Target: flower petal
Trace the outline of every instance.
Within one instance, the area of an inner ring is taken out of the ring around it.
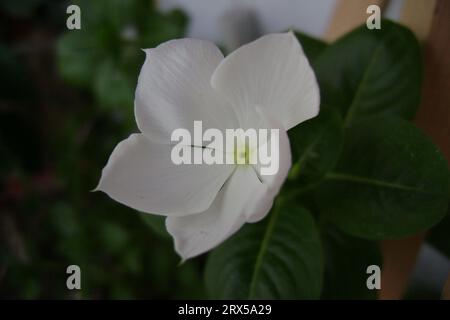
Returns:
[[[173,236],[177,253],[185,260],[201,254],[215,247],[236,232],[246,221],[249,211],[264,211],[264,216],[270,210],[272,198],[269,207],[265,201],[260,207],[255,200],[264,198],[267,188],[261,183],[252,167],[242,165],[236,167],[235,171],[221,190],[209,209],[204,212],[192,215],[180,217],[175,217],[169,216],[166,220],[166,226],[169,233]]]
[[[263,199],[256,198],[253,200],[261,206],[272,206],[273,199],[279,192],[287,176],[292,163],[292,159],[289,139],[286,130],[283,128],[281,123],[272,115],[259,107],[255,107],[255,112],[256,126],[259,128],[278,129],[278,140],[271,135],[267,141],[259,141],[258,149],[262,148],[264,144],[270,143],[270,149],[271,161],[270,165],[276,161],[276,158],[272,152],[276,150],[278,151],[278,160],[277,164],[278,169],[275,175],[263,175],[261,171],[262,166],[261,161],[254,165],[253,167],[257,173],[260,180],[267,189]],[[249,214],[247,217],[247,222],[255,222],[260,220],[265,217],[265,214],[257,210],[248,210]],[[264,204],[264,201],[271,201],[269,203]],[[259,155],[257,159],[261,160]],[[269,165],[265,164],[266,168]]]
[[[298,41],[292,32],[280,34],[269,34],[241,47],[222,60],[212,76],[211,85],[219,92],[223,94],[237,111],[240,119],[245,118],[245,109],[255,105],[259,105],[272,113],[282,124],[286,130],[300,123],[317,115],[319,110],[319,88],[313,71]]]
[[[192,165],[188,164],[176,165],[171,161],[171,146],[155,143],[141,134],[134,134],[118,144],[112,153],[103,171],[97,190],[103,191],[115,200],[139,211],[164,215],[183,215],[201,212],[209,208],[220,189],[230,175],[234,167],[233,165],[214,165],[198,164]]]
[[[170,136],[173,130],[179,128],[185,128],[191,131],[194,120],[203,120],[203,128],[233,128],[238,124],[232,108],[211,88],[210,80],[213,72],[223,58],[222,52],[211,42],[192,39],[180,39],[168,41],[153,49],[146,50],[146,59],[139,76],[135,98],[135,115],[138,126],[142,133],[152,140],[163,143],[170,143]]]

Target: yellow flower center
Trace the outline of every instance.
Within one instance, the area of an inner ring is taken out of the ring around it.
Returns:
[[[235,164],[250,164],[250,159],[251,151],[248,143],[244,143],[246,144],[244,146],[240,145],[241,146],[235,146],[234,153],[234,160]]]

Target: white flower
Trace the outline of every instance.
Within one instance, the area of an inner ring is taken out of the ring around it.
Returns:
[[[152,49],[145,50],[146,60],[141,70],[135,96],[135,117],[141,133],[132,135],[117,145],[103,171],[97,190],[103,191],[115,200],[139,211],[166,216],[166,228],[174,238],[176,250],[184,260],[201,254],[215,247],[233,234],[246,222],[255,222],[266,216],[291,166],[291,155],[288,137],[286,131],[299,123],[316,116],[319,110],[319,91],[315,76],[295,36],[289,33],[267,35],[238,49],[225,58],[216,46],[210,42],[191,39],[172,40]],[[176,165],[172,163],[170,156],[172,145],[170,140],[172,131],[179,128],[191,128],[195,120],[202,120],[204,128],[217,128],[221,130],[237,128],[279,128],[279,169],[277,174],[272,176],[258,176],[256,165],[216,164]]]

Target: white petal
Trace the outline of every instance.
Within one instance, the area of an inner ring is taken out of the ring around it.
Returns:
[[[278,129],[279,135],[278,141],[272,139],[268,141],[271,143],[271,148],[278,149],[279,158],[278,159],[278,170],[276,174],[272,175],[261,175],[261,163],[259,162],[253,166],[258,175],[259,178],[267,188],[265,199],[254,199],[262,206],[266,205],[271,207],[273,198],[278,194],[287,176],[292,163],[292,159],[289,139],[286,131],[282,126],[278,119],[269,113],[265,113],[263,109],[259,107],[255,107],[256,114],[257,128]],[[253,210],[249,210],[249,215],[246,220],[249,222],[255,222],[261,220],[266,215],[261,212],[263,211]],[[261,144],[266,142],[259,141],[259,148],[261,148]],[[264,201],[270,201],[270,203],[263,204]]]
[[[203,120],[203,128],[233,128],[238,124],[232,109],[227,104],[211,87],[210,80],[213,72],[223,58],[222,53],[213,43],[194,39],[180,39],[169,41],[153,49],[146,50],[146,59],[139,76],[135,98],[135,115],[138,126],[142,133],[154,141],[165,143],[170,143],[170,135],[174,129],[181,128],[192,129],[194,120]]]
[[[198,164],[192,165],[188,164],[176,165],[171,161],[171,146],[155,143],[141,134],[133,134],[127,139],[119,143],[112,153],[103,171],[97,190],[103,191],[115,200],[139,211],[164,215],[183,215],[201,212],[209,208],[217,194],[233,170],[234,165],[214,165]]]
[[[224,95],[242,117],[244,110],[250,106],[258,105],[270,111],[282,124],[286,130],[300,123],[317,115],[319,110],[319,89],[314,73],[298,41],[292,32],[280,34],[269,34],[241,47],[222,60],[213,75],[211,82],[213,87]]]
[[[240,165],[236,167],[236,171],[231,176],[212,204],[210,208],[204,212],[193,215],[178,217],[169,216],[166,220],[166,226],[169,233],[173,236],[175,243],[175,248],[179,255],[185,260],[201,254],[217,246],[239,229],[245,223],[250,212],[259,212],[259,216],[265,216],[270,209],[273,199],[260,203],[256,200],[263,200],[266,196],[267,187],[260,182],[255,172],[251,166]]]

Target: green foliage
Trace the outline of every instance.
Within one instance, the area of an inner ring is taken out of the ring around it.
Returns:
[[[80,6],[82,19],[81,30],[67,31],[60,39],[58,45],[58,64],[61,75],[70,83],[87,88],[91,90],[98,104],[102,107],[114,110],[127,120],[131,127],[133,120],[133,106],[134,90],[137,80],[138,71],[144,60],[144,54],[140,48],[152,48],[165,41],[182,36],[187,24],[187,19],[183,12],[176,10],[166,13],[162,13],[157,10],[152,0],[100,0],[94,1],[80,0],[73,3]]]
[[[212,297],[222,299],[300,299],[305,298],[310,299],[319,298],[322,284],[322,253],[318,230],[310,213],[305,209],[279,199],[279,203],[275,205],[268,218],[260,223],[247,225],[235,236],[226,242],[212,253],[208,262],[205,276],[207,289]]]
[[[333,168],[340,155],[342,146],[343,136],[343,132],[342,121],[337,111],[333,109],[323,109],[318,116],[300,125],[293,128],[288,132],[291,144],[293,162],[289,177],[289,179],[294,181],[303,188],[311,184],[320,179]]]
[[[25,51],[9,50],[10,44],[0,44],[0,104],[0,207],[0,296],[8,298],[64,298],[81,299],[104,298],[199,298],[206,297],[201,282],[202,261],[189,261],[181,266],[168,235],[161,237],[150,223],[143,223],[142,214],[123,206],[119,206],[104,195],[90,192],[98,181],[100,173],[116,143],[125,138],[135,126],[133,116],[133,94],[139,69],[145,56],[140,48],[155,47],[162,41],[182,36],[187,22],[185,15],[178,10],[161,14],[150,0],[119,1],[99,0],[74,1],[81,7],[82,30],[65,31],[57,43],[57,69],[67,82],[54,79],[51,60],[53,53],[45,48],[53,48],[53,38],[41,40],[44,49]],[[66,267],[72,264],[80,265],[82,272],[82,290],[74,293],[65,288]],[[23,25],[31,23],[25,16],[32,15],[35,9],[30,2],[29,10],[23,16]],[[55,26],[45,24],[36,32],[54,34],[58,30],[41,30]],[[137,29],[136,35],[120,33],[130,26]],[[65,12],[53,7],[59,19],[65,21]],[[67,83],[77,85],[68,89]],[[18,39],[18,46],[24,46]]]
[[[375,265],[382,266],[382,260],[380,250],[377,243],[353,237],[339,231],[332,225],[322,225],[322,238],[324,250],[325,264],[324,285],[321,299],[377,299],[377,291],[367,289],[366,282],[368,276],[366,272],[368,266]]]
[[[294,32],[295,35],[301,44],[302,48],[310,63],[314,63],[315,61],[320,55],[327,47],[327,44],[324,42],[315,38],[309,36],[301,32]]]
[[[359,118],[372,115],[397,115],[409,119],[413,117],[420,101],[422,67],[420,49],[418,42],[411,31],[391,21],[383,20],[381,29],[368,30],[364,25],[346,35],[325,49],[314,63],[316,73],[321,91],[322,107],[333,107],[339,109],[346,125]]]
[[[106,60],[101,62],[97,69],[98,74],[93,84],[93,88],[101,105],[112,108],[117,107],[121,107],[125,110],[133,111],[129,102],[134,100],[134,93],[133,82],[126,74],[122,73],[119,67],[110,60]]]
[[[145,213],[141,213],[140,216],[144,222],[154,233],[162,238],[170,239],[170,236],[166,229],[165,224],[165,217]]]
[[[407,121],[413,117],[420,101],[421,71],[420,46],[410,31],[394,22],[382,20],[382,30],[369,30],[363,25],[329,45],[300,33],[296,34],[316,73],[321,93],[321,110],[319,116],[295,127],[288,132],[293,156],[293,165],[277,201],[281,201],[262,222],[245,227],[211,254],[207,265],[205,281],[209,294],[215,298],[315,298],[336,299],[353,298],[375,299],[378,292],[368,290],[366,286],[368,265],[382,265],[378,244],[374,240],[407,236],[429,229],[443,218],[447,209],[450,191],[450,174],[446,161],[429,139],[417,128]],[[432,240],[442,244],[448,237],[447,223],[445,219],[436,229]]]
[[[66,31],[57,43],[58,71],[68,83],[80,89],[50,102],[36,93],[24,64],[4,46],[0,45],[1,87],[1,99],[8,107],[0,113],[0,162],[2,214],[0,218],[1,235],[0,250],[1,282],[0,295],[10,298],[258,298],[312,299],[376,298],[377,292],[366,290],[367,265],[382,265],[377,239],[406,236],[432,228],[428,241],[444,253],[449,254],[449,217],[444,218],[450,196],[450,176],[448,167],[442,156],[428,138],[409,122],[418,106],[421,81],[420,47],[410,31],[390,21],[382,21],[382,30],[357,29],[330,45],[300,33],[296,33],[316,73],[320,87],[322,104],[319,116],[288,131],[294,160],[289,177],[268,216],[261,222],[246,225],[209,255],[204,267],[204,258],[194,259],[180,266],[162,217],[140,213],[115,203],[102,194],[88,192],[96,186],[101,170],[115,145],[129,134],[134,125],[133,112],[133,93],[144,55],[140,49],[154,47],[164,41],[182,36],[187,20],[181,11],[160,13],[149,0],[83,0],[75,2],[82,8],[82,30]],[[65,268],[71,264],[79,264],[83,272],[81,293],[73,294],[65,288]],[[26,14],[31,14],[39,1],[30,1]],[[48,81],[51,90],[58,91],[62,88]]]
[[[341,158],[333,172],[328,174],[317,195],[319,208],[323,214],[346,232],[364,238],[381,239],[407,236],[428,229],[443,218],[447,207],[450,188],[450,178],[446,161],[429,139],[413,125],[402,119],[381,116],[357,121],[346,130],[345,143]]]

